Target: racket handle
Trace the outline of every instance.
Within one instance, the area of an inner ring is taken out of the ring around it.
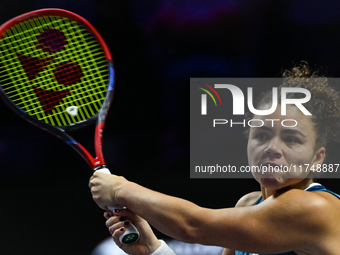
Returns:
[[[135,243],[136,242],[137,242],[140,236],[140,234],[137,228],[130,222],[129,227],[126,228],[124,234],[121,235],[119,239],[122,244],[126,244],[126,245]],[[116,206],[108,206],[108,209],[113,212],[114,212],[117,210],[121,210],[126,209],[126,207]],[[102,168],[96,171],[103,173],[110,174],[112,173],[106,168]]]

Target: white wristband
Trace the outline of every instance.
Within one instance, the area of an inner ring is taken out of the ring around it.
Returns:
[[[161,246],[155,251],[150,255],[176,255],[163,240],[158,240],[161,242]]]

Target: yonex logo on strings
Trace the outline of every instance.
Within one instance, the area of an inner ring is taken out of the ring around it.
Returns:
[[[37,36],[37,48],[51,55],[48,57],[39,57],[27,56],[23,54],[18,54],[18,58],[26,74],[29,81],[36,79],[43,71],[51,65],[55,59],[53,54],[64,50],[68,43],[63,32],[57,29],[47,28]],[[66,86],[74,84],[80,81],[83,76],[83,72],[79,64],[71,61],[65,61],[56,65],[53,70],[53,76],[59,84]],[[44,112],[48,114],[52,112],[59,103],[71,92],[70,89],[58,90],[47,90],[34,86],[33,88],[43,108]],[[66,109],[66,112],[70,115],[74,117],[76,116],[78,112],[77,107],[71,106]]]
[[[222,101],[219,95],[215,89],[226,89],[230,91],[233,99],[233,115],[245,115],[244,106],[244,95],[241,89],[234,85],[228,84],[215,84],[213,88],[206,84],[202,84],[204,85],[214,93],[212,94],[208,89],[199,88],[207,93],[201,95],[201,115],[207,115],[207,95],[208,94],[212,99],[217,107],[217,104],[213,94],[218,98],[218,99],[222,107]],[[310,92],[307,89],[301,88],[282,87],[281,92],[281,115],[286,115],[286,105],[294,105],[301,110],[302,113],[306,115],[313,115],[302,105],[310,100],[311,96]],[[277,87],[272,87],[272,105],[270,109],[263,110],[255,109],[253,103],[253,90],[250,86],[247,89],[247,102],[249,111],[255,115],[267,115],[271,114],[276,110],[278,102],[278,91]],[[287,93],[301,93],[305,94],[305,98],[286,98]]]

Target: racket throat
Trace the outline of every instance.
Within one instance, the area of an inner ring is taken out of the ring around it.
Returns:
[[[106,165],[102,164],[104,165],[100,165],[93,168],[93,170],[94,172],[100,170],[107,169]]]

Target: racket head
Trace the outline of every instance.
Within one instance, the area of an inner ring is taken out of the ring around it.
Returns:
[[[22,117],[34,124],[53,133],[57,133],[61,130],[67,130],[79,128],[92,122],[97,119],[99,123],[104,121],[112,99],[114,88],[114,71],[111,54],[106,44],[98,32],[87,20],[72,12],[60,9],[42,9],[23,14],[8,21],[0,27],[0,95],[9,106]]]

